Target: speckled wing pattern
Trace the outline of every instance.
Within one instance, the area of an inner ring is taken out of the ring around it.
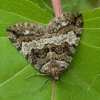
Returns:
[[[79,13],[64,13],[59,16],[54,18],[45,28],[42,26],[36,24],[28,23],[22,23],[16,24],[8,28],[7,29],[7,33],[10,40],[17,49],[32,65],[38,70],[43,73],[52,75],[54,78],[54,79],[58,80],[61,73],[67,69],[69,64],[73,58],[74,52],[75,54],[76,47],[78,44],[82,32],[83,24],[83,18],[81,14]]]

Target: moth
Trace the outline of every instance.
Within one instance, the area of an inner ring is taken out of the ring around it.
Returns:
[[[76,50],[76,48],[80,39],[81,33],[82,33],[83,23],[83,19],[82,14],[78,13],[64,13],[59,16],[56,17],[52,20],[50,22],[44,29],[44,27],[37,24],[30,23],[24,22],[26,23],[22,23],[16,24],[6,29],[8,36],[10,40],[16,48],[31,64],[33,66],[38,70],[43,73],[46,74],[51,75],[55,80],[59,80],[61,73],[62,73],[68,69],[68,66],[72,60]]]

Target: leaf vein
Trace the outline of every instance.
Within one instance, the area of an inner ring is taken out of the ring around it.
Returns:
[[[4,86],[6,84],[16,77],[26,69],[30,66],[30,64],[18,72],[12,77],[7,80],[1,84],[0,83],[0,87]]]

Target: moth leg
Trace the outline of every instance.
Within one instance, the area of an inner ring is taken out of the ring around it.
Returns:
[[[26,77],[25,79],[27,79],[34,76],[46,76],[50,74],[44,74],[38,73],[36,74],[32,74]]]
[[[51,78],[48,79],[44,82],[40,88],[40,92],[42,89]]]
[[[75,68],[75,66],[70,66],[69,69],[71,68]]]

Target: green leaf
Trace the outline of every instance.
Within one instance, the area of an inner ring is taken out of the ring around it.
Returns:
[[[46,10],[54,15],[54,13],[52,9],[42,0],[29,0],[36,4],[42,8]]]
[[[22,0],[18,1],[20,0],[9,0],[11,1],[4,0],[0,0],[0,9],[10,13],[12,14],[16,14],[14,15],[21,17],[25,19],[26,17],[27,20],[32,22],[33,20],[35,24],[36,23],[40,24],[45,25],[51,20],[52,16],[49,12],[47,12],[43,9],[40,8],[40,7],[33,3],[29,1]]]
[[[21,54],[17,51],[9,40],[6,33],[6,27],[10,26],[13,24],[23,22],[32,22],[40,24],[45,26],[53,17],[50,13],[45,11],[35,4],[30,2],[31,1],[17,0],[9,0],[11,1],[4,0],[0,0],[0,100],[53,100],[53,91],[54,93],[54,100],[80,100],[81,97],[81,100],[100,100],[100,87],[99,89],[100,76],[100,33],[99,35],[100,29],[100,23],[99,25],[100,19],[100,8],[96,9],[90,11],[82,12],[84,19],[84,27],[80,42],[78,47],[77,48],[75,55],[72,62],[69,65],[74,67],[70,69],[63,74],[60,79],[55,86],[54,81],[51,77],[51,79],[42,89],[40,92],[40,88],[43,84],[49,77],[50,76],[35,76],[29,79],[24,79],[28,76],[34,73],[35,74],[39,72],[27,62]]]

